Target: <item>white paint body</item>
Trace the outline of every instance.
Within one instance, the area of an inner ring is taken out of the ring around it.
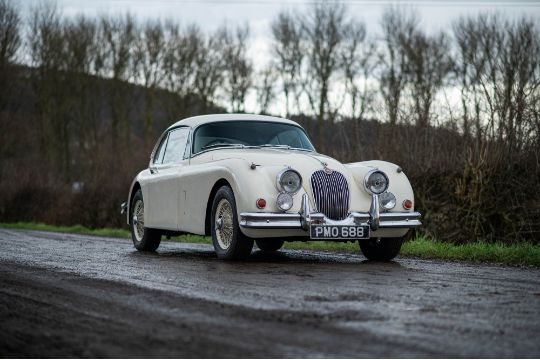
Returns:
[[[159,166],[156,173],[151,173],[150,168],[140,172],[134,180],[129,195],[130,200],[135,186],[141,186],[144,202],[145,227],[184,232],[208,236],[207,222],[208,208],[212,204],[211,193],[216,183],[225,180],[231,187],[234,193],[239,219],[242,212],[280,212],[276,204],[276,199],[279,192],[276,182],[277,174],[287,166],[299,172],[303,179],[302,188],[294,197],[294,205],[287,213],[296,213],[300,211],[302,194],[307,194],[311,208],[315,208],[310,187],[310,180],[312,173],[322,169],[321,161],[325,162],[330,169],[341,172],[348,180],[350,195],[349,212],[368,212],[372,198],[365,189],[363,183],[365,174],[373,169],[379,169],[385,172],[389,179],[389,191],[396,196],[396,207],[389,212],[406,212],[414,209],[403,209],[403,200],[408,199],[414,202],[413,190],[406,176],[397,165],[382,161],[368,161],[344,164],[335,159],[318,153],[274,148],[243,149],[239,148],[217,148],[188,157],[179,163]],[[201,116],[185,119],[169,127],[188,126],[192,131],[198,126],[209,122],[236,120],[271,121],[299,125],[290,120],[266,116],[242,114],[226,114]],[[299,229],[254,229],[240,228],[245,235],[253,238],[276,237],[309,236],[309,232]],[[409,229],[379,229],[372,232],[372,237],[393,237],[404,236]],[[255,201],[260,198],[266,199],[267,205],[264,210],[258,209]],[[252,163],[258,165],[255,169],[250,168]]]

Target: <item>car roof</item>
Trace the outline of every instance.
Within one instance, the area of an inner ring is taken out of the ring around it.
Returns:
[[[275,122],[289,124],[298,126],[302,127],[299,124],[291,120],[286,119],[272,116],[259,115],[253,114],[212,114],[210,115],[205,115],[190,117],[179,121],[170,126],[169,129],[179,126],[183,126],[196,127],[203,124],[215,122],[228,121],[258,121]]]

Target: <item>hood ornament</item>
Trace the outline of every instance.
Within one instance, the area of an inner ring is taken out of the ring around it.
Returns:
[[[322,162],[324,172],[328,175],[332,174],[333,172],[333,170],[329,168],[327,163],[326,162]]]

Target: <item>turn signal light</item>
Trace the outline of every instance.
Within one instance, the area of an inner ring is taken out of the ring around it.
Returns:
[[[403,201],[403,208],[407,210],[410,210],[412,208],[413,204],[411,200],[407,199]]]
[[[256,202],[256,206],[260,209],[264,209],[266,206],[266,200],[261,198],[258,198]]]

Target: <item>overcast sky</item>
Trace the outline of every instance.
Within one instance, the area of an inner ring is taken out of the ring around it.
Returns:
[[[314,0],[292,0],[288,1],[256,0],[19,0],[23,13],[27,13],[29,9],[43,1],[55,1],[63,14],[70,17],[79,14],[93,16],[105,13],[122,14],[128,11],[141,21],[152,18],[173,19],[183,24],[197,23],[203,31],[212,31],[225,23],[232,25],[241,25],[248,24],[251,32],[249,53],[256,70],[263,68],[270,56],[270,23],[281,10],[302,11],[312,4]],[[499,12],[510,18],[516,18],[524,15],[540,20],[540,1],[469,1],[465,0],[451,1],[434,0],[393,1],[341,0],[348,8],[348,16],[365,21],[368,35],[375,36],[379,31],[379,21],[386,6],[398,4],[405,7],[415,9],[421,18],[420,26],[429,32],[450,28],[452,21],[463,15],[474,15],[484,12]],[[256,109],[255,97],[251,94],[247,99],[247,109]],[[277,106],[274,110],[283,112],[282,106]]]
[[[66,16],[73,16],[80,13],[92,16],[102,13],[124,13],[128,11],[141,20],[151,18],[176,19],[182,23],[197,23],[204,31],[212,31],[225,22],[229,24],[248,24],[251,31],[251,53],[258,68],[267,58],[270,35],[270,22],[282,9],[295,10],[303,10],[314,1],[308,0],[274,1],[270,0],[106,0],[55,0]],[[449,27],[452,21],[461,15],[474,14],[487,11],[497,11],[512,17],[526,15],[540,19],[540,1],[435,1],[420,0],[412,1],[387,1],[343,0],[349,9],[350,16],[363,20],[366,24],[368,33],[374,34],[378,32],[380,15],[385,7],[392,4],[402,4],[416,9],[421,17],[421,26],[429,32]],[[18,0],[24,11],[44,0]]]

